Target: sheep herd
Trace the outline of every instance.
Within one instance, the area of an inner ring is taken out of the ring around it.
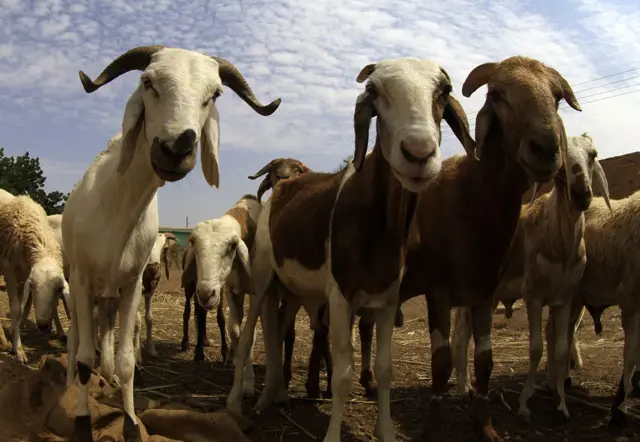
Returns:
[[[265,383],[253,411],[287,400],[297,312],[304,307],[314,334],[306,387],[308,396],[318,397],[320,367],[325,363],[333,411],[323,441],[338,442],[354,371],[352,329],[358,315],[362,353],[360,380],[368,396],[377,397],[376,438],[385,442],[397,440],[391,415],[392,341],[393,328],[403,324],[402,303],[421,294],[426,297],[431,348],[432,394],[424,422],[422,440],[440,440],[445,437],[442,407],[446,385],[455,367],[459,393],[470,394],[467,343],[474,337],[475,392],[471,417],[479,440],[499,441],[487,404],[493,361],[491,337],[493,314],[499,301],[510,307],[519,297],[525,301],[529,325],[529,372],[520,399],[519,416],[530,420],[529,400],[542,353],[542,306],[551,308],[546,331],[549,387],[554,391],[555,409],[565,419],[571,416],[564,397],[572,365],[582,364],[575,332],[586,309],[597,317],[607,306],[620,306],[625,337],[623,374],[612,409],[611,424],[623,425],[639,351],[640,305],[637,300],[635,256],[640,248],[640,230],[633,227],[640,211],[640,192],[621,200],[610,200],[607,181],[590,135],[567,136],[557,105],[563,100],[574,110],[582,111],[568,81],[556,70],[531,57],[516,56],[475,66],[461,86],[465,98],[484,85],[488,90],[471,136],[466,112],[452,94],[455,87],[445,69],[432,61],[410,57],[384,60],[364,66],[355,80],[366,85],[354,105],[354,160],[337,173],[314,172],[296,158],[275,158],[249,179],[264,177],[255,195],[244,195],[221,217],[199,223],[192,230],[182,263],[185,295],[183,351],[189,347],[188,325],[194,298],[197,337],[194,360],[204,359],[207,311],[217,310],[223,360],[234,363],[234,379],[225,404],[230,411],[242,415],[242,396],[254,395],[253,348],[258,317],[262,325],[266,365]],[[226,85],[260,115],[269,117],[282,103],[279,98],[264,106],[239,71],[229,60],[173,47],[144,46],[127,51],[112,61],[93,82],[82,70],[79,78],[89,94],[130,70],[142,71],[138,85],[125,106],[121,132],[112,137],[73,189],[60,216],[47,216],[42,207],[26,196],[15,196],[0,190],[0,262],[10,301],[13,352],[18,361],[27,363],[20,339],[20,325],[33,305],[39,329],[63,331],[56,311],[59,299],[69,308],[67,385],[79,382],[73,441],[93,441],[87,384],[99,349],[101,375],[121,385],[124,411],[123,440],[142,440],[134,408],[133,381],[136,364],[141,360],[139,303],[145,296],[146,350],[154,356],[151,301],[164,260],[168,278],[167,246],[176,236],[159,233],[157,189],[185,177],[195,166],[198,143],[203,174],[209,186],[219,187],[219,118],[216,102]],[[445,121],[467,153],[441,160],[441,121]],[[553,181],[553,190],[523,204],[523,195],[532,187]],[[376,137],[373,149],[367,153],[370,124],[375,117]],[[244,327],[240,327],[246,293],[250,301]],[[377,337],[375,366],[371,364],[374,323]],[[120,331],[117,350],[114,333],[116,316]],[[229,304],[229,324],[222,309],[223,301]],[[264,203],[261,196],[271,188],[272,193]]]

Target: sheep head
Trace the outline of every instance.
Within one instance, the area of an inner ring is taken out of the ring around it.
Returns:
[[[179,240],[173,233],[169,232],[164,232],[166,233],[162,234],[165,239],[164,246],[163,244],[161,253],[162,257],[162,260],[164,264],[165,270],[165,274],[168,281],[170,274],[170,265],[168,257],[169,249],[170,245],[171,245],[170,241],[174,241],[174,242],[179,244]]]
[[[257,197],[260,202],[264,193],[275,186],[280,181],[286,179],[293,178],[310,171],[310,170],[305,164],[298,160],[291,158],[278,158],[271,161],[260,169],[256,174],[248,177],[249,179],[254,180],[263,175],[266,174],[258,189]]]
[[[235,225],[236,221],[227,216],[198,223],[193,229],[189,238],[190,245],[193,249],[197,265],[197,273],[196,296],[198,302],[205,310],[213,310],[219,305],[221,293],[236,259],[248,275],[251,275],[248,248],[238,233]]]
[[[611,210],[608,185],[607,179],[603,169],[597,158],[598,153],[592,139],[586,132],[579,136],[568,137],[565,170],[567,182],[566,189],[566,195],[571,201],[575,209],[580,212],[585,211],[589,208],[593,195],[593,188],[603,196],[608,208]]]
[[[194,168],[197,144],[201,144],[202,170],[209,185],[219,187],[219,117],[215,102],[222,93],[222,85],[228,86],[254,110],[261,115],[271,115],[278,107],[281,102],[279,98],[267,105],[262,105],[257,99],[243,76],[231,62],[219,57],[211,57],[197,52],[160,46],[141,46],[125,52],[108,65],[94,82],[80,70],[80,78],[86,92],[91,93],[121,75],[132,70],[143,70],[139,86],[129,99],[125,109],[122,126],[123,141],[118,170],[122,174],[130,167],[139,138],[149,142],[140,143],[146,147],[150,143],[148,157],[155,174],[163,181],[178,181]]]
[[[582,111],[569,84],[558,71],[532,58],[516,56],[501,61],[482,64],[472,70],[465,81],[462,91],[464,96],[468,97],[481,86],[487,85],[488,89],[485,103],[476,117],[476,148],[478,156],[483,156],[483,147],[493,137],[502,136],[503,146],[509,146],[507,154],[518,163],[535,182],[542,183],[550,180],[558,171],[562,163],[562,158],[566,153],[566,137],[563,122],[557,111],[560,101],[564,99],[574,110]]]
[[[451,94],[452,88],[449,76],[444,69],[432,61],[408,57],[409,58],[390,59],[365,66],[359,74],[356,81],[360,83],[368,80],[363,93],[357,98],[354,114],[355,148],[353,163],[356,171],[360,171],[363,165],[367,149],[370,121],[377,116],[377,132],[384,158],[390,165],[394,175],[404,188],[412,192],[419,192],[425,189],[437,175],[441,168],[440,148],[441,134],[440,124],[443,117],[469,154],[474,155],[475,144],[469,133],[467,117],[461,106]]]
[[[58,301],[60,297],[67,298],[69,295],[69,287],[64,275],[63,269],[57,259],[50,257],[45,257],[34,264],[24,285],[23,290],[23,294],[25,301],[31,295],[36,318],[36,323],[38,328],[42,331],[46,331],[50,330],[52,320],[54,311],[57,307]]]

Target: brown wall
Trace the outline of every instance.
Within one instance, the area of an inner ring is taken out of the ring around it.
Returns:
[[[610,196],[613,199],[620,199],[628,196],[640,189],[640,151],[631,153],[615,157],[608,158],[600,161],[606,175],[609,186]],[[552,187],[552,183],[550,182],[539,188],[538,195],[550,191]],[[523,198],[523,202],[529,202],[532,190],[529,190]]]

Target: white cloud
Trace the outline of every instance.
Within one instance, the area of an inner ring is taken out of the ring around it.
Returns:
[[[163,44],[204,51],[231,59],[245,75],[263,103],[282,96],[282,106],[270,117],[259,117],[229,90],[220,101],[222,149],[276,156],[326,155],[338,161],[352,150],[352,114],[354,100],[362,86],[354,81],[363,65],[385,58],[409,55],[434,59],[448,71],[454,84],[454,91],[473,120],[484,98],[482,89],[468,99],[460,96],[460,88],[468,72],[478,64],[518,54],[536,57],[559,70],[572,85],[640,66],[640,6],[590,0],[563,0],[543,14],[534,2],[503,0],[481,3],[470,0],[450,0],[445,4],[417,0],[343,1],[245,0],[219,5],[203,0],[155,1],[151,0],[98,2],[57,0],[39,1],[35,6],[15,0],[0,0],[0,16],[4,25],[0,33],[0,108],[6,118],[2,126],[25,127],[25,117],[46,114],[52,123],[71,128],[78,124],[99,132],[119,130],[123,106],[139,75],[130,72],[92,95],[84,94],[77,73],[80,68],[94,78],[111,60],[134,45]],[[640,107],[640,94],[632,94],[584,105],[584,112],[562,111],[569,133],[589,132],[597,142],[602,158],[634,149],[626,139]],[[447,127],[443,142],[445,155],[463,151]],[[612,92],[585,98],[608,89],[604,87],[577,94],[584,102],[616,94]],[[237,192],[254,191],[254,183],[249,181]],[[607,81],[576,86],[578,91]],[[93,155],[103,149],[103,141],[95,145]],[[200,180],[189,185],[201,190]],[[257,168],[253,163],[246,170]]]

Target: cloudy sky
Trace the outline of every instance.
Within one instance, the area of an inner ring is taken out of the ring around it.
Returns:
[[[584,112],[561,110],[569,134],[591,133],[603,158],[636,150],[629,133],[638,126],[640,99],[640,73],[640,5],[634,0],[449,0],[443,3],[420,0],[310,0],[226,0],[222,2],[194,0],[139,0],[133,1],[0,0],[0,144],[10,156],[28,151],[41,158],[49,190],[69,191],[110,137],[120,130],[122,110],[139,77],[139,72],[128,73],[91,95],[84,93],[77,73],[81,68],[93,78],[117,55],[137,45],[159,44],[196,50],[230,59],[244,74],[263,103],[282,96],[282,106],[269,118],[255,114],[229,90],[218,102],[221,119],[221,189],[208,188],[199,168],[178,183],[170,184],[159,190],[160,224],[183,226],[188,215],[190,225],[220,215],[244,193],[257,191],[258,182],[246,179],[274,157],[296,157],[315,170],[333,170],[353,149],[352,110],[360,86],[354,80],[363,65],[383,59],[404,56],[430,58],[441,64],[452,77],[454,92],[473,121],[484,99],[484,87],[467,100],[460,93],[462,82],[475,65],[520,54],[535,57],[558,69],[573,86]],[[447,127],[443,131],[443,152],[445,156],[464,152]]]

